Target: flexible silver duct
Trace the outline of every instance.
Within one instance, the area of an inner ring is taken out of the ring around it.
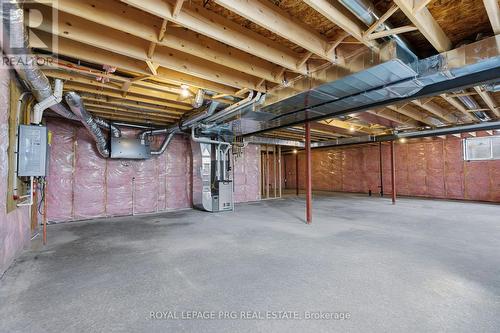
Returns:
[[[371,2],[367,0],[339,0],[339,2],[364,23],[368,26],[370,26],[378,20],[380,16]],[[475,110],[479,109],[479,106],[471,96],[458,96],[459,100],[470,110]],[[402,38],[397,35],[390,36],[402,47],[413,55],[417,59],[406,42]],[[483,121],[491,120],[484,112],[477,111],[472,113],[480,120]],[[392,25],[383,23],[375,30],[377,31],[390,30]]]
[[[96,122],[90,114],[86,110],[80,96],[74,92],[69,92],[65,95],[65,99],[71,110],[75,114],[79,116],[83,124],[88,130],[95,141],[98,150],[101,155],[106,158],[110,156],[110,152],[107,138],[104,135]]]
[[[118,138],[121,137],[121,131],[118,127],[111,123],[103,119],[98,117],[94,117],[94,120],[98,126],[109,131],[112,137]]]
[[[2,48],[6,56],[12,59],[11,64],[19,76],[26,84],[30,89],[37,101],[40,102],[48,98],[52,95],[52,89],[49,80],[39,68],[36,62],[36,57],[32,55],[28,41],[28,37],[25,31],[24,22],[24,13],[17,0],[2,0],[2,15],[3,25]],[[51,107],[51,110],[66,118],[74,120],[80,120],[77,116],[70,111],[63,104],[59,103]]]

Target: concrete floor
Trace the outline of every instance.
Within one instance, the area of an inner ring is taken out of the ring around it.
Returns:
[[[190,211],[62,224],[49,227],[49,246],[41,247],[36,239],[32,250],[25,252],[0,281],[0,332],[158,331],[235,332],[307,331],[322,332],[342,331],[399,332],[500,332],[500,205],[412,199],[401,199],[394,208],[388,199],[338,194],[333,196],[315,196],[313,226],[303,225],[304,199],[293,198],[238,205],[235,213],[212,214]],[[316,311],[349,313],[349,320],[326,319],[304,320],[305,313]],[[267,311],[296,311],[296,313],[273,313],[272,316],[298,316],[303,319],[241,319],[240,311],[257,311],[253,315],[267,318]],[[188,311],[206,311],[217,319],[182,319],[192,313]],[[180,319],[153,319],[150,312],[162,312]],[[240,319],[223,319],[223,311],[229,315]]]

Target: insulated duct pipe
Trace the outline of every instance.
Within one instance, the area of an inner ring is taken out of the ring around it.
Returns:
[[[94,117],[94,120],[98,126],[109,131],[112,136],[112,137],[119,138],[121,137],[121,130],[113,124],[105,120],[98,117]]]
[[[88,130],[95,141],[98,150],[101,155],[106,158],[110,156],[110,152],[108,144],[108,140],[102,132],[97,123],[90,114],[88,114],[80,97],[77,93],[73,92],[69,92],[65,95],[65,99],[71,110],[75,114],[79,116],[83,124]]]
[[[186,130],[190,128],[192,126],[209,117],[213,115],[219,103],[215,101],[211,101],[209,105],[201,112],[185,120],[181,120],[179,124],[179,128],[182,130]]]
[[[38,102],[41,102],[49,98],[53,95],[52,89],[48,79],[39,68],[37,64],[36,58],[31,52],[28,41],[28,37],[25,32],[24,21],[24,13],[16,0],[1,1],[2,9],[3,30],[2,43],[2,50],[9,59],[13,59],[11,64],[19,76],[29,88]],[[50,106],[51,110],[66,118],[74,120],[80,120],[76,115],[69,111],[67,107],[60,103]]]
[[[254,98],[254,92],[250,91],[247,97],[239,102],[235,103],[215,114],[205,119],[204,118],[204,122],[209,123],[215,123],[221,121],[226,118],[232,115],[239,110],[252,104],[258,101],[262,95],[258,91]]]
[[[380,17],[373,4],[368,0],[339,0],[339,2],[364,23],[368,26],[370,26],[376,22]],[[470,110],[475,110],[479,109],[479,106],[475,100],[469,96],[458,96],[459,100]],[[390,35],[396,42],[396,43],[409,52],[416,61],[418,58],[403,39],[397,35]],[[491,119],[483,112],[477,111],[473,114],[481,121],[487,121]],[[383,23],[375,31],[391,30],[391,25]]]
[[[207,138],[197,137],[195,135],[195,127],[194,125],[191,129],[191,139],[195,142],[199,143],[212,144],[222,145],[229,146],[232,144],[227,142],[222,141],[212,140]]]

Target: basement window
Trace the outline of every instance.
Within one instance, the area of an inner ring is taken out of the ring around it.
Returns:
[[[468,161],[487,160],[495,160],[500,159],[500,136],[492,136],[490,137],[470,138],[464,139],[464,159]]]

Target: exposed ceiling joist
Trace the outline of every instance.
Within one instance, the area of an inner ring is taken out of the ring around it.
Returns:
[[[282,37],[291,41],[297,45],[322,58],[329,61],[333,60],[327,52],[328,42],[323,36],[311,29],[300,23],[295,19],[291,17],[284,11],[277,7],[267,2],[262,2],[258,0],[213,0],[218,4],[237,14]]]
[[[497,106],[496,103],[492,97],[488,92],[483,90],[479,87],[474,87],[475,91],[477,92],[484,102],[488,107],[490,111],[494,114],[496,118],[500,118],[500,111]]]
[[[121,92],[113,89],[103,88],[99,88],[79,83],[73,82],[66,82],[64,86],[66,90],[73,90],[79,92],[95,94],[105,96],[122,100],[124,99]],[[126,98],[127,100],[150,104],[155,105],[159,105],[174,108],[178,108],[180,104],[176,104],[171,101],[167,101],[154,98],[150,98],[142,96],[129,93]]]
[[[497,0],[483,0],[484,6],[486,10],[493,30],[495,35],[500,34],[500,8]]]
[[[67,13],[59,13],[57,22],[55,22],[57,27],[56,31],[59,36],[71,39],[75,41],[140,60],[149,61],[158,65],[174,70],[222,84],[240,88],[245,87],[249,87],[255,89],[258,78],[245,74],[234,71],[222,65],[215,63],[208,64],[205,60],[176,50],[165,47],[157,47],[155,54],[150,60],[147,56],[147,50],[149,46],[149,42],[139,38],[131,36],[124,32],[108,28]],[[45,20],[38,28],[46,32],[54,32],[54,26],[49,20]],[[48,7],[40,6],[40,9],[46,12]]]
[[[174,22],[200,34],[204,35],[273,63],[287,68],[290,70],[303,74],[307,74],[307,70],[304,66],[299,68],[296,66],[300,56],[284,47],[278,46],[270,40],[249,29],[247,29],[209,10],[191,3],[185,3],[182,10],[177,17],[172,17],[172,9],[173,4],[167,0],[122,0],[123,2],[164,19]]]
[[[385,37],[387,36],[400,34],[417,30],[419,29],[415,26],[409,25],[407,26],[406,26],[385,30],[379,32],[375,32],[365,37],[369,40],[371,40]]]
[[[438,52],[442,52],[450,50],[452,46],[450,39],[449,39],[433,17],[427,8],[422,8],[419,12],[414,12],[413,7],[413,0],[394,0],[394,1],[404,13],[433,46]]]
[[[131,72],[138,75],[150,77],[151,75],[145,62],[91,46],[65,38],[58,38],[58,54],[77,59],[100,64],[111,64],[123,70]],[[238,89],[190,75],[169,69],[161,67],[157,70],[159,74],[152,79],[175,84],[188,84],[196,87],[227,94],[233,95]],[[37,36],[43,44],[39,47],[47,46],[50,41],[50,34],[38,30],[34,30]],[[32,43],[37,41],[32,41],[31,46],[36,48],[38,45]]]
[[[414,2],[413,8],[413,12],[416,13],[418,12],[428,5],[432,0],[413,0]]]
[[[445,94],[441,94],[440,97],[442,97],[442,98],[456,109],[466,116],[467,119],[471,121],[475,121],[476,120],[470,112],[458,101],[453,97],[450,97]]]
[[[345,31],[351,35],[360,42],[373,49],[378,49],[378,44],[374,41],[370,41],[365,39],[363,35],[364,29],[361,25],[351,20],[344,10],[335,6],[327,0],[304,0],[304,2],[335,24]]]
[[[400,124],[407,125],[414,127],[417,127],[421,124],[416,120],[407,116],[386,108],[382,109],[376,110],[369,110],[365,112],[367,112],[381,117],[386,119]]]
[[[427,125],[431,126],[435,126],[435,124],[428,118],[430,118],[426,113],[422,112],[419,111],[412,107],[408,105],[400,107],[392,105],[388,105],[390,106],[386,107],[396,112],[400,113],[416,120]]]
[[[276,65],[235,48],[189,30],[171,27],[169,33],[165,34],[167,27],[167,20],[157,17],[121,3],[112,3],[108,1],[96,2],[92,0],[58,0],[58,9],[62,11],[108,27],[126,32],[132,35],[149,41],[155,45],[161,45],[199,57],[208,61],[222,63],[226,66],[238,71],[264,78],[269,81],[276,82],[272,72],[276,70]],[[157,35],[158,30],[157,26],[161,26]]]
[[[381,17],[366,30],[363,34],[365,38],[372,33],[382,24],[400,8],[397,5],[393,4]]]
[[[458,121],[459,119],[451,113],[444,109],[436,103],[429,101],[425,103],[419,100],[414,100],[413,103],[423,109],[436,116],[442,120],[448,123],[454,123]]]
[[[97,88],[105,88],[120,91],[118,90],[123,90],[123,84],[113,84],[113,82],[105,83],[99,82],[92,78],[78,74],[61,72],[62,71],[47,70],[43,72],[49,77],[65,80],[70,82],[74,82],[96,87]],[[166,100],[184,107],[190,108],[190,104],[186,102],[178,102],[179,94],[171,92],[154,90],[147,87],[134,86],[130,86],[127,90],[128,92],[147,97],[156,98]]]
[[[157,106],[149,104],[141,103],[128,100],[124,99],[111,98],[104,96],[95,95],[95,94],[84,93],[82,96],[82,99],[87,102],[98,102],[99,104],[112,106],[116,107],[131,108],[153,111],[175,115],[179,116],[183,114],[189,110],[182,110],[173,108]]]

